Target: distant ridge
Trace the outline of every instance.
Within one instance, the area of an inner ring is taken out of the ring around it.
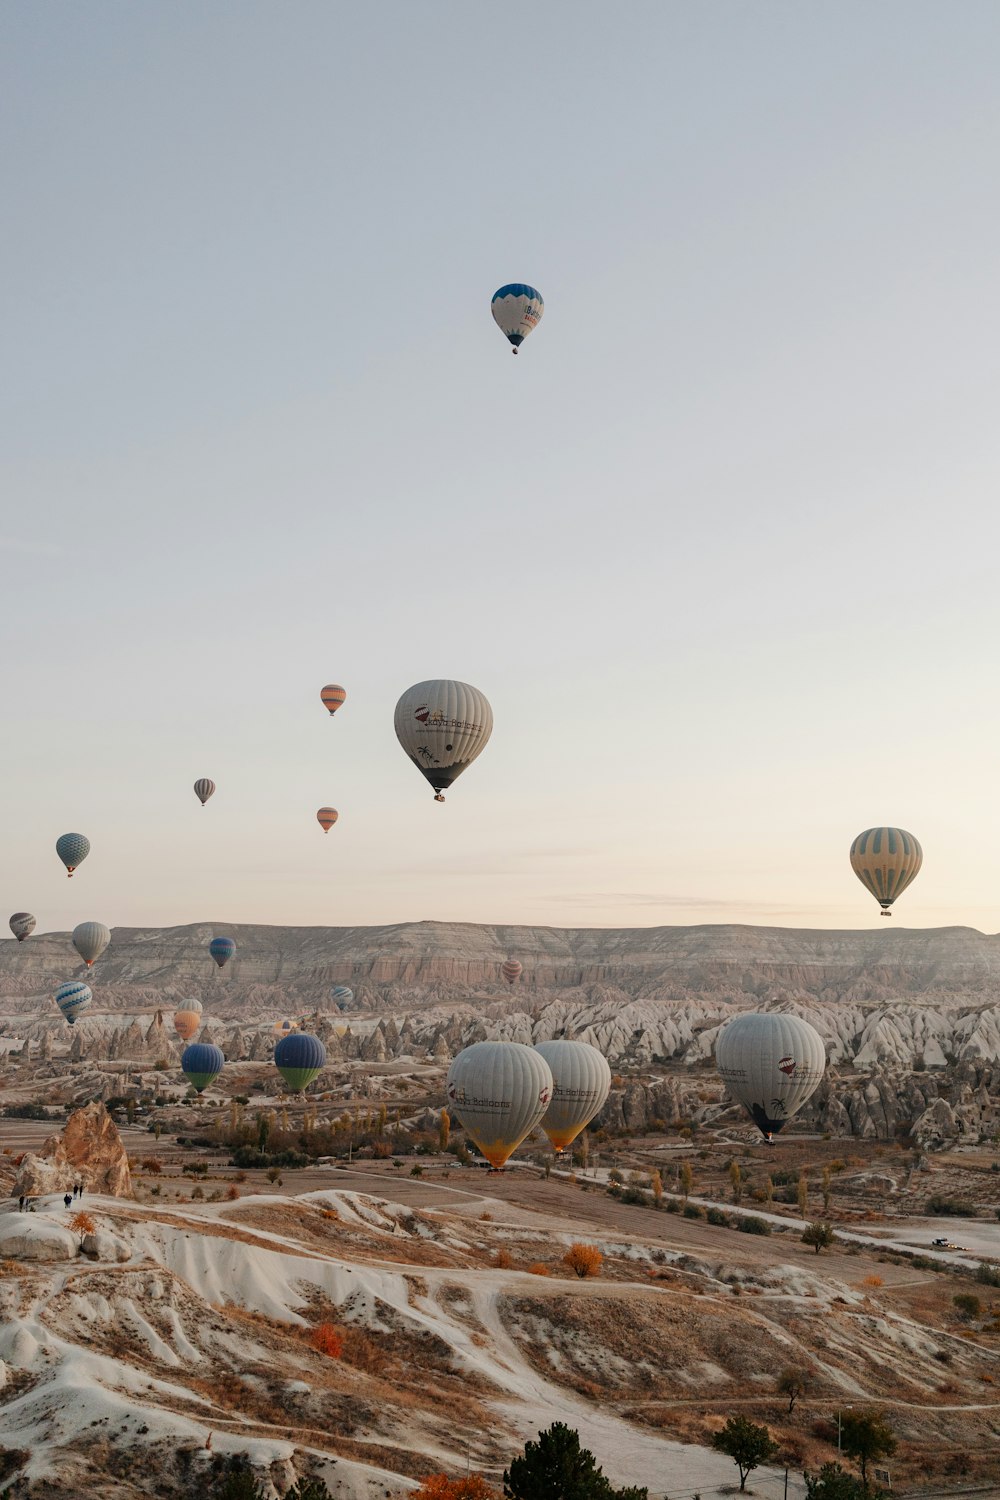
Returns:
[[[471,990],[501,991],[500,964],[513,953],[525,967],[516,993],[541,994],[599,986],[616,988],[629,997],[752,994],[775,1000],[784,994],[834,1000],[941,996],[948,999],[1000,997],[1000,937],[964,927],[921,929],[882,926],[865,930],[801,929],[730,924],[633,928],[569,928],[429,922],[360,927],[305,927],[200,923],[168,928],[113,928],[112,944],[91,973],[94,987],[140,987],[147,990],[237,998],[251,988],[277,986],[291,997],[314,997],[330,984],[446,998]],[[73,975],[81,966],[65,932],[0,943],[0,994],[36,994]],[[237,955],[224,973],[216,970],[206,950],[212,936],[222,932],[235,938]]]

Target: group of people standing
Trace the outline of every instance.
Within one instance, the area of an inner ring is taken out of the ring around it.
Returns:
[[[74,1200],[78,1197],[82,1200],[85,1185],[81,1181],[74,1184],[71,1195],[68,1191],[64,1195],[64,1204],[68,1209]],[[19,1198],[19,1212],[34,1211],[34,1201],[22,1193]]]

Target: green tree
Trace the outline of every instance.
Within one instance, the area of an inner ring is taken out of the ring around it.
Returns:
[[[679,1179],[681,1192],[686,1203],[693,1184],[693,1172],[690,1163],[686,1161],[681,1165]]]
[[[806,1394],[813,1382],[813,1372],[808,1368],[797,1366],[789,1366],[782,1370],[776,1380],[775,1387],[777,1394],[788,1397],[788,1414],[792,1413],[796,1400]]]
[[[818,1474],[812,1476],[806,1471],[805,1476],[807,1500],[864,1500],[865,1492],[860,1481],[836,1463],[828,1463],[823,1465]]]
[[[890,1456],[896,1451],[897,1442],[885,1414],[873,1408],[841,1412],[841,1451],[858,1464],[864,1495],[870,1494],[868,1479],[868,1464]]]
[[[211,1500],[266,1500],[266,1491],[257,1481],[249,1461],[245,1455],[239,1454],[223,1460],[215,1459],[209,1493]]]
[[[316,1479],[304,1479],[298,1480],[298,1483],[285,1493],[284,1500],[333,1500],[329,1490],[323,1481]]]
[[[816,1254],[834,1243],[835,1235],[832,1227],[828,1222],[816,1221],[807,1224],[802,1234],[801,1239],[804,1244],[814,1247]]]
[[[617,1492],[604,1475],[592,1453],[581,1447],[579,1433],[561,1423],[554,1423],[548,1430],[539,1433],[538,1442],[527,1441],[523,1456],[514,1459],[503,1477],[504,1495],[509,1500],[647,1500],[647,1490],[630,1487]]]
[[[765,1426],[753,1424],[746,1416],[729,1417],[722,1431],[713,1435],[712,1442],[713,1447],[731,1457],[738,1469],[740,1476],[740,1490],[744,1491],[747,1477],[759,1465],[775,1457],[778,1452],[778,1444],[772,1439],[769,1429]]]
[[[262,1111],[257,1114],[257,1144],[258,1150],[262,1153],[266,1152],[271,1125],[270,1117]]]

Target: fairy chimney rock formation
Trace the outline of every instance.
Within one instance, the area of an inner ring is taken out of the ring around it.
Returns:
[[[27,1153],[21,1163],[13,1195],[35,1196],[72,1191],[75,1184],[82,1183],[87,1192],[116,1197],[132,1197],[132,1187],[127,1156],[117,1129],[102,1102],[92,1102],[74,1112],[69,1118],[63,1132],[48,1139],[39,1154]]]

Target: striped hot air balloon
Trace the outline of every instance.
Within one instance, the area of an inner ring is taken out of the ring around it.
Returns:
[[[67,868],[68,877],[72,877],[74,872],[88,855],[91,848],[90,840],[84,835],[77,833],[67,833],[58,838],[56,844],[56,851],[58,856]]]
[[[334,985],[331,991],[331,998],[341,1011],[353,1001],[354,995],[353,991],[350,987],[343,985]]]
[[[342,706],[346,699],[346,692],[344,688],[335,684],[327,684],[321,691],[321,700],[331,716]]]
[[[544,311],[544,303],[541,295],[535,288],[523,283],[503,285],[494,293],[491,304],[493,318],[513,347],[513,354],[517,354],[520,345],[527,336],[540,322]]]
[[[232,938],[219,936],[221,937],[213,937],[208,946],[210,954],[220,969],[224,967],[234,955],[236,950],[236,944]]]
[[[850,849],[851,866],[857,876],[879,903],[884,917],[891,917],[890,906],[915,878],[921,868],[923,856],[921,846],[915,837],[903,829],[885,826],[867,829],[855,838]]]
[[[276,1044],[274,1055],[274,1062],[291,1092],[301,1093],[318,1075],[326,1063],[326,1049],[322,1042],[312,1034],[299,1031],[292,1031]]]
[[[561,1153],[580,1133],[603,1106],[610,1092],[612,1077],[609,1065],[603,1054],[589,1044],[568,1040],[555,1040],[536,1044],[535,1049],[550,1066],[554,1082],[552,1100],[540,1123],[557,1153]]]
[[[9,918],[9,926],[18,943],[25,941],[36,928],[36,918],[32,914],[25,912],[16,912]]]
[[[449,1108],[457,1113],[466,1131],[495,1169],[500,1170],[516,1148],[539,1122],[549,1106],[553,1088],[553,1077],[549,1065],[539,1052],[522,1044],[507,1042],[478,1042],[462,1050],[452,1062],[447,1076],[446,1089]]]
[[[90,987],[81,981],[70,981],[60,986],[55,993],[55,1001],[70,1026],[74,1025],[77,1018],[91,1003],[93,997]]]
[[[207,778],[201,778],[194,783],[193,789],[203,808],[208,799],[216,792],[216,784],[211,780]]]
[[[501,972],[508,985],[513,986],[517,981],[523,971],[521,963],[513,959],[509,959],[502,964]]]
[[[428,680],[414,685],[401,696],[396,707],[394,721],[397,737],[404,751],[433,788],[436,802],[444,802],[444,792],[481,753],[488,743],[493,727],[492,709],[484,694],[468,684],[450,680]]]
[[[328,833],[337,821],[339,815],[336,809],[328,806],[320,808],[316,814],[316,818],[325,833]]]
[[[196,1090],[199,1095],[218,1077],[224,1066],[225,1060],[223,1052],[218,1046],[208,1043],[191,1043],[184,1050],[181,1060],[181,1067],[185,1077]]]
[[[781,1130],[820,1085],[826,1066],[825,1046],[818,1032],[800,1017],[784,1013],[743,1013],[724,1024],[714,1045],[717,1070],[731,1096],[745,1108],[767,1140]]]

